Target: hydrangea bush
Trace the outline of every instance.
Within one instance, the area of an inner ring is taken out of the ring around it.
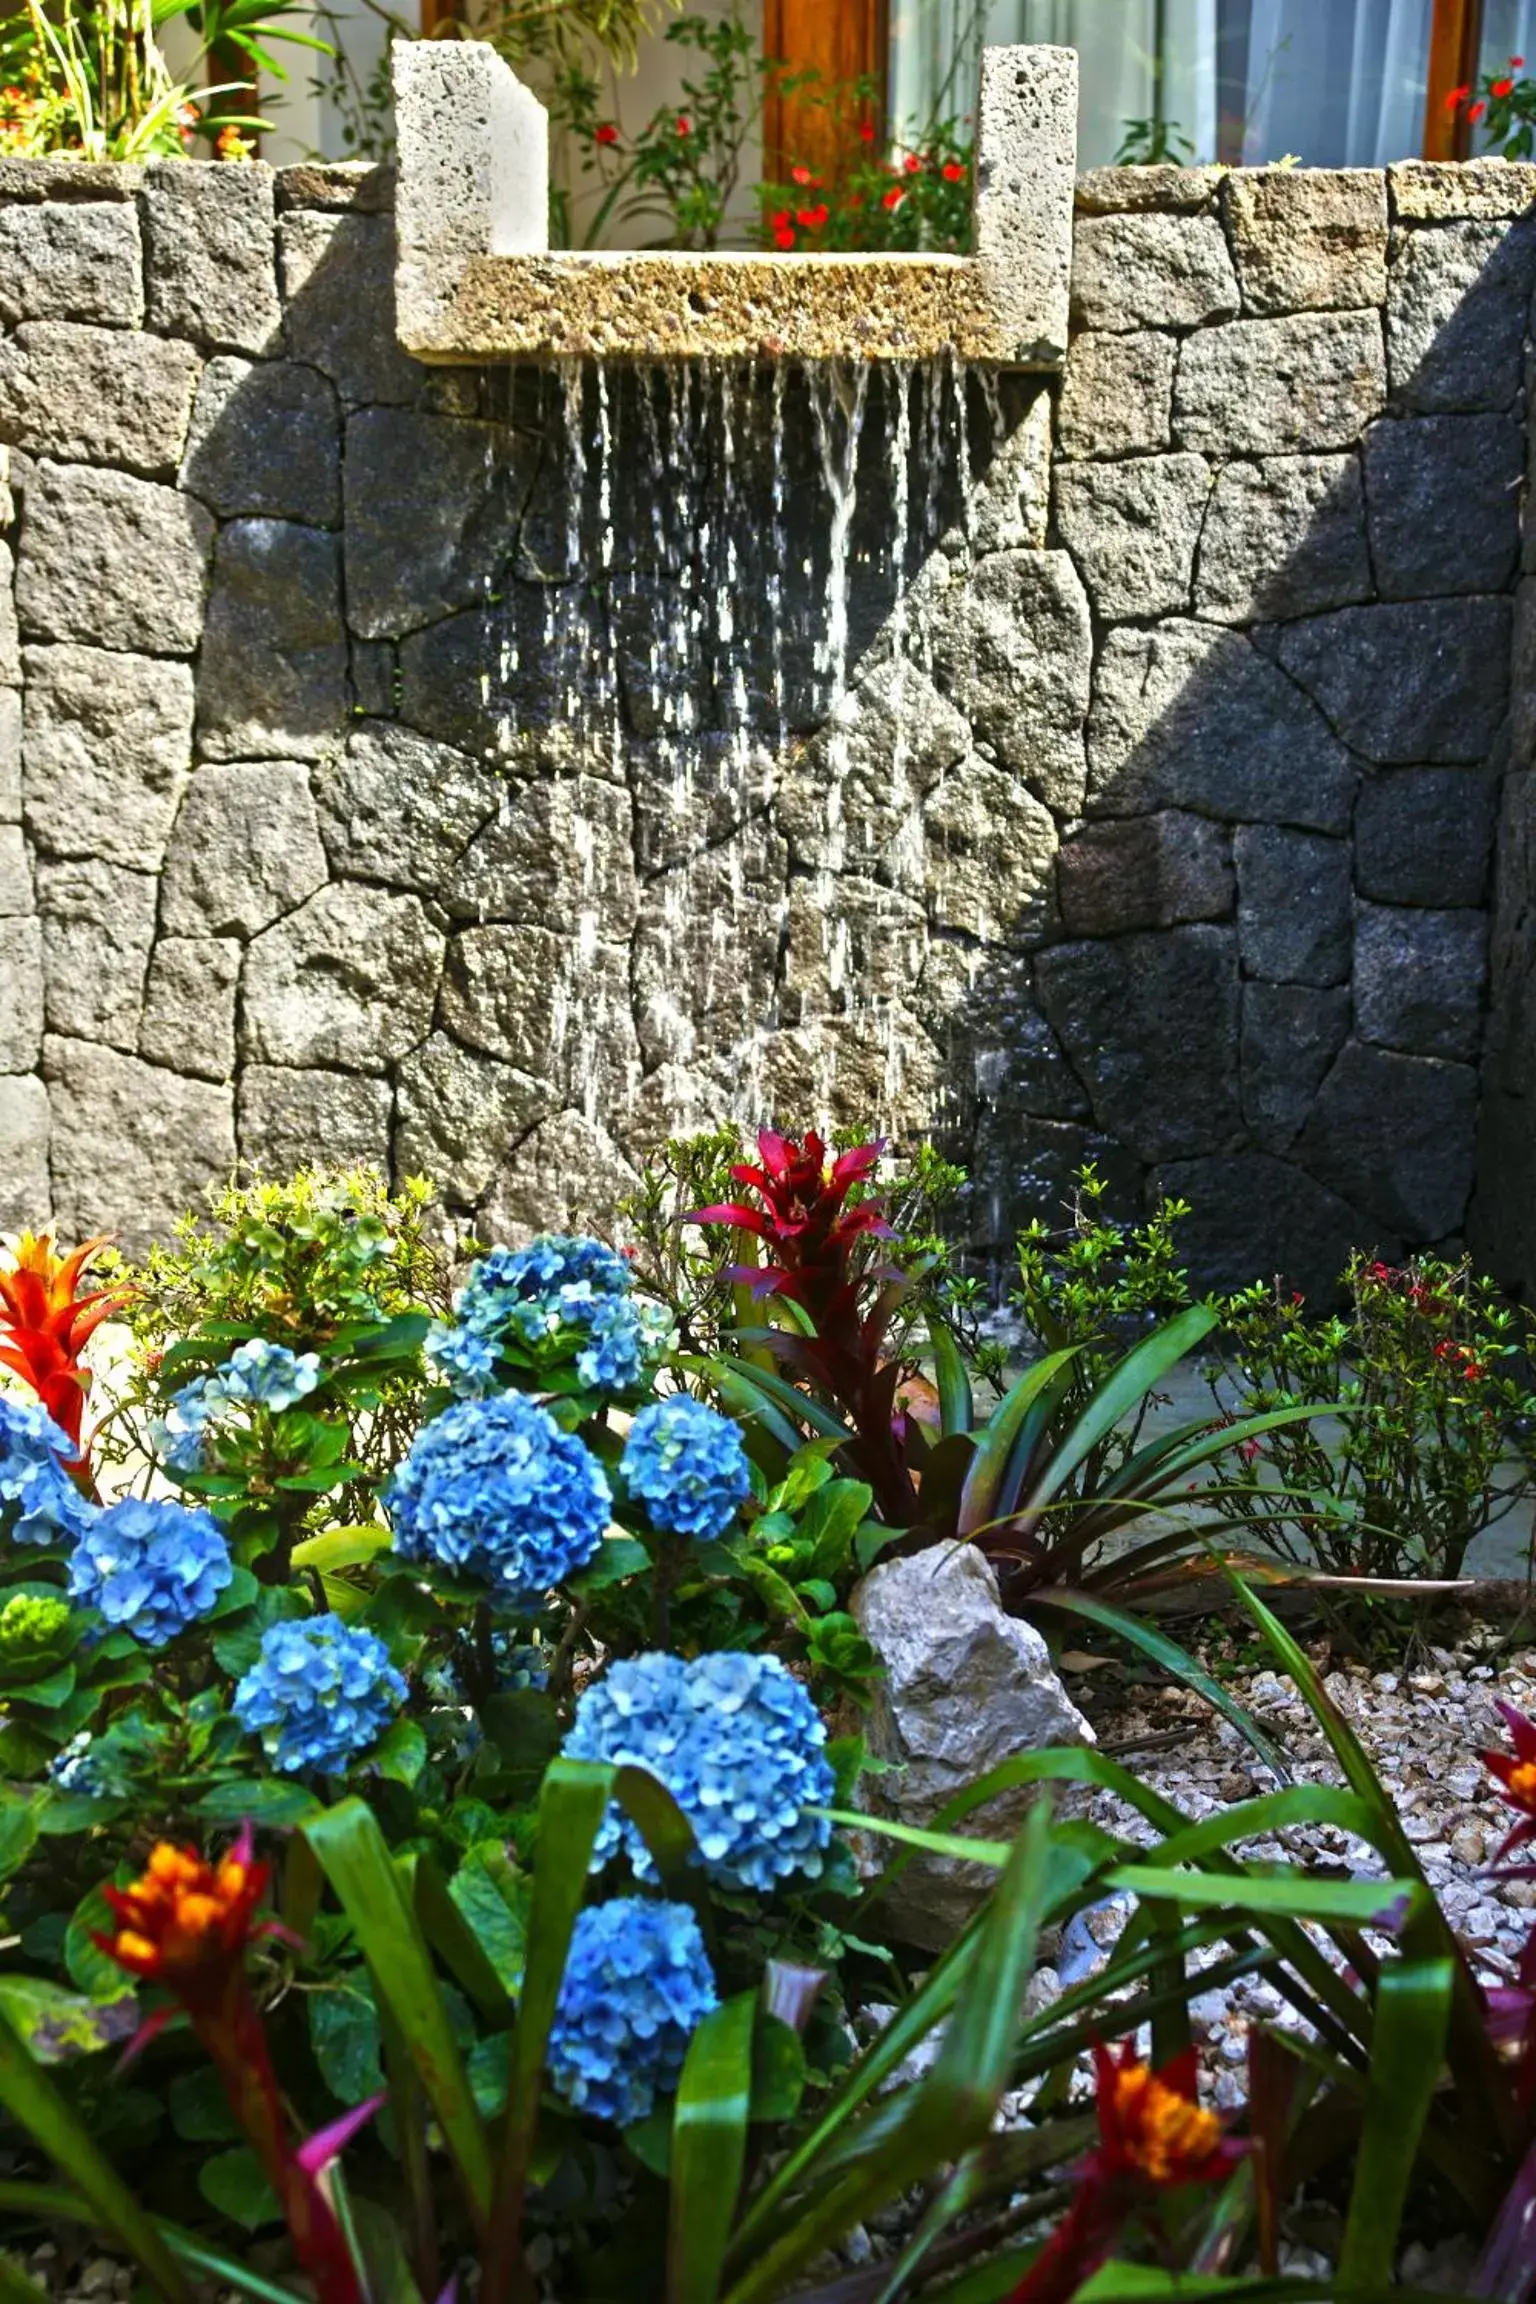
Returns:
[[[698,1918],[687,1905],[624,1896],[584,1908],[577,1920],[550,2039],[549,2075],[556,2092],[572,2107],[627,2127],[650,2114],[658,2095],[675,2090],[692,2032],[719,2001]]]

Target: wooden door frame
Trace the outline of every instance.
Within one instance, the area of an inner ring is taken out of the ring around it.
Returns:
[[[1451,112],[1446,104],[1453,91],[1477,80],[1483,23],[1483,0],[1434,0],[1423,139],[1423,157],[1432,160],[1465,160],[1471,152],[1472,130],[1463,109]]]
[[[830,86],[867,78],[878,88],[877,110],[882,130],[888,98],[889,0],[763,0],[763,54],[782,61],[789,72],[814,71]],[[764,173],[769,179],[782,179],[792,161],[804,158],[826,175],[835,174],[838,155],[833,124],[826,113],[770,91],[763,116]]]

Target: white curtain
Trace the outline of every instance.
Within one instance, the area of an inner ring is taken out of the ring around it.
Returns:
[[[1484,0],[1481,58],[1482,69],[1496,76],[1512,55],[1525,58],[1525,72],[1536,77],[1536,0]]]
[[[1412,155],[1421,147],[1432,0],[989,0],[979,9],[967,0],[895,0],[892,29],[892,112],[899,129],[928,118],[935,108],[957,115],[970,112],[975,58],[959,53],[968,28],[990,42],[1036,41],[1075,46],[1080,58],[1079,165],[1087,167],[1111,161],[1130,123],[1154,111],[1154,61],[1162,22],[1162,117],[1193,143],[1198,157],[1260,162],[1294,154],[1309,165],[1373,165]],[[1497,25],[1503,55],[1536,42],[1536,0],[1488,0],[1485,40]]]

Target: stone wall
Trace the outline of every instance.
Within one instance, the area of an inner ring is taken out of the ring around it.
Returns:
[[[1200,1270],[1321,1282],[1352,1241],[1391,1249],[1460,1237],[1473,1184],[1495,818],[1506,755],[1536,171],[1493,163],[1369,173],[1111,171],[1079,181],[1072,348],[1061,384],[927,372],[423,370],[394,345],[388,180],[362,171],[0,165],[0,438],[11,444],[0,619],[0,1218],[149,1236],[231,1167],[359,1156],[434,1175],[453,1214],[490,1234],[603,1206],[667,1128],[728,1114],[938,1128],[973,1165],[978,1244],[1059,1201],[1080,1158],[1099,1157],[1128,1206],[1163,1186],[1193,1199]],[[1514,1163],[1520,1059],[1512,990],[1492,1037],[1505,1159]],[[1488,1252],[1508,1261],[1511,1217],[1484,1193]],[[1522,694],[1513,794],[1533,756]]]

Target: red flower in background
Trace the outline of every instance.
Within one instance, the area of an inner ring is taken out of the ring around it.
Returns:
[[[1494,1862],[1499,1862],[1513,1850],[1536,1839],[1536,1724],[1509,1704],[1499,1700],[1497,1707],[1508,1729],[1515,1749],[1512,1754],[1481,1750],[1478,1756],[1500,1785],[1502,1798],[1519,1812],[1521,1818],[1499,1849]]]
[[[1515,84],[1513,78],[1507,76],[1490,83],[1490,95],[1495,98],[1501,99],[1509,96],[1512,92]]]
[[[1445,99],[1445,108],[1448,114],[1453,114],[1467,101],[1471,94],[1470,84],[1464,84],[1449,91]]]
[[[882,197],[882,205],[889,210],[895,209],[906,197],[906,192],[904,186],[896,185],[888,189]]]
[[[692,131],[692,124],[688,115],[678,114],[675,125],[675,132],[680,137],[688,137]]]
[[[963,182],[967,175],[967,170],[964,164],[956,161],[951,161],[944,164],[942,172],[945,181],[953,183]]]
[[[594,142],[602,146],[613,146],[619,141],[619,129],[614,122],[600,122],[593,131]]]
[[[84,1408],[91,1379],[80,1356],[94,1331],[129,1301],[131,1291],[104,1289],[80,1293],[80,1283],[105,1242],[105,1236],[93,1237],[67,1257],[58,1255],[51,1233],[21,1233],[14,1248],[11,1269],[0,1268],[0,1362],[25,1380],[76,1449],[76,1467],[86,1471],[86,1454],[81,1442]]]
[[[1468,107],[1466,115],[1468,122],[1474,124],[1482,118],[1486,112],[1487,108],[1486,102],[1480,100]]]

